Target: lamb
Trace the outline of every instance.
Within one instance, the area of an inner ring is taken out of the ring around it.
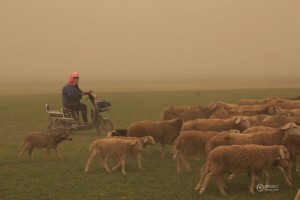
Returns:
[[[198,159],[202,156],[202,157],[206,157],[205,147],[208,140],[211,138],[220,134],[224,134],[232,132],[239,132],[235,130],[231,130],[229,131],[218,132],[210,131],[187,131],[181,132],[179,136],[177,138],[174,144],[175,149],[173,157],[173,159],[177,159],[177,172],[181,172],[181,164],[182,162],[185,166],[186,170],[190,171],[191,169],[190,165],[187,161],[188,158],[192,156]]]
[[[156,142],[161,144],[161,157],[164,158],[165,152],[165,148],[166,144],[168,144],[172,145],[179,134],[183,123],[182,119],[171,119],[173,120],[159,121],[138,121],[131,124],[128,128],[128,136],[135,137],[152,136]]]
[[[234,129],[238,130],[241,132],[250,126],[250,121],[243,117],[232,117],[234,118],[226,119],[198,119],[190,121],[184,123],[182,127],[182,131],[194,130],[209,131],[226,131]]]
[[[65,140],[67,140],[71,141],[72,139],[71,135],[69,130],[61,129],[57,129],[59,130],[54,130],[50,133],[46,132],[33,132],[26,135],[23,142],[22,143],[22,148],[18,156],[19,160],[21,160],[23,155],[27,150],[29,154],[32,161],[33,161],[32,151],[36,148],[46,148],[47,152],[47,156],[46,159],[48,159],[49,153],[51,149],[54,149],[57,153],[60,159],[63,160],[63,158],[59,152],[57,148],[60,143]]]
[[[115,138],[117,139],[98,139],[92,142],[89,148],[90,154],[90,156],[88,160],[85,168],[85,172],[88,172],[95,157],[100,155],[102,164],[107,173],[115,170],[121,165],[122,169],[121,171],[124,175],[126,174],[125,167],[125,157],[128,155],[133,155],[137,158],[138,166],[139,169],[143,169],[142,168],[140,161],[140,153],[142,150],[142,143],[137,140],[129,140],[119,139]],[[110,170],[107,165],[107,161],[111,158],[113,158],[119,163]]]
[[[113,139],[117,139],[132,140],[138,140],[140,141],[143,148],[144,148],[148,145],[155,145],[156,143],[153,137],[151,136],[146,136],[138,138],[139,137],[129,137],[119,136],[115,136],[111,138]]]
[[[241,170],[245,170],[250,171],[250,192],[254,194],[255,175],[263,172],[266,167],[270,166],[275,163],[279,160],[289,159],[290,157],[289,153],[286,148],[287,147],[276,145],[272,146],[250,145],[234,145],[230,146],[221,146],[216,148],[209,153],[207,161],[204,165],[204,169],[200,179],[195,189],[196,190],[200,190],[200,195],[204,192],[211,176],[216,176],[216,183],[221,194],[228,196],[224,189],[224,184],[222,180],[222,174],[236,172]]]
[[[127,129],[117,129],[112,131],[111,131],[107,133],[107,137],[122,136],[127,136]]]
[[[300,143],[299,139],[300,133],[300,127],[293,123],[289,123],[276,131],[264,132],[260,132],[253,134],[241,134],[231,133],[224,135],[219,135],[210,139],[207,143],[206,148],[207,154],[213,149],[219,146],[237,145],[248,144],[253,144],[269,146],[274,145],[285,145],[291,154],[291,158],[297,158],[298,156]],[[292,164],[292,160],[289,160],[288,172],[288,176],[292,181],[291,172]]]

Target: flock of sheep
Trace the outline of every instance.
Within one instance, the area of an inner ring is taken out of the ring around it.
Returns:
[[[90,146],[90,153],[85,170],[87,172],[96,156],[100,156],[104,168],[108,173],[122,166],[122,174],[126,174],[125,168],[125,156],[129,157],[137,160],[138,168],[143,169],[140,162],[142,149],[148,145],[161,144],[161,157],[165,158],[165,145],[172,145],[172,153],[176,163],[177,173],[181,172],[183,167],[190,172],[192,166],[187,162],[189,158],[206,160],[205,164],[200,168],[200,179],[195,188],[200,194],[204,192],[209,181],[213,175],[216,179],[216,183],[221,194],[226,195],[226,186],[221,178],[225,174],[229,174],[231,179],[238,171],[246,171],[250,177],[249,192],[254,193],[255,182],[257,178],[264,186],[269,186],[269,175],[266,170],[271,166],[275,166],[282,175],[287,185],[292,186],[292,176],[291,172],[294,161],[296,164],[296,172],[300,175],[300,126],[300,100],[285,99],[276,97],[261,100],[249,99],[244,99],[235,104],[230,104],[222,102],[214,102],[204,106],[183,106],[169,105],[163,109],[161,121],[138,121],[133,123],[126,129],[113,131],[108,134],[107,138],[95,140]],[[39,133],[31,133],[25,137],[19,157],[20,160],[24,152],[28,151],[31,157],[33,148],[47,148],[47,153],[51,149],[55,149],[59,155],[57,145],[64,140],[72,140],[68,130],[58,130],[51,134]],[[110,169],[107,165],[107,160],[112,158],[117,161],[117,165]],[[300,200],[300,193],[294,198]],[[284,169],[287,168],[287,175]]]

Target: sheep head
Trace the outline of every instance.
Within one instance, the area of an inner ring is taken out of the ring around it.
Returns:
[[[282,160],[286,159],[290,159],[290,155],[286,147],[284,146],[280,146],[279,149],[280,159],[284,159]]]
[[[300,136],[300,127],[294,123],[289,123],[287,124],[280,128],[285,131],[285,133],[290,135],[293,136]]]

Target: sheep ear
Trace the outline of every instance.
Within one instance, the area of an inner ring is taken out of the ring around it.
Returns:
[[[292,123],[289,123],[284,126],[280,128],[283,129],[285,129],[283,130],[290,128],[292,125]]]
[[[147,143],[148,142],[148,138],[145,138],[144,141],[144,143]]]
[[[217,104],[215,103],[210,106],[210,110],[214,110],[217,106]]]
[[[238,117],[235,122],[235,124],[239,124],[241,122],[242,118],[243,117]]]
[[[284,156],[284,152],[283,147],[280,147],[279,149],[280,157],[281,159],[285,159]]]

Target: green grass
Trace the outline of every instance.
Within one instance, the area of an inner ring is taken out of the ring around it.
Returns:
[[[61,98],[59,94],[43,95],[26,95],[0,96],[0,109],[1,113],[0,130],[0,199],[10,200],[23,199],[130,199],[170,199],[174,200],[197,199],[225,199],[219,194],[213,179],[209,184],[204,194],[200,195],[193,190],[199,178],[199,169],[204,161],[198,161],[190,160],[192,171],[176,174],[176,162],[169,157],[164,160],[160,158],[159,145],[153,146],[151,154],[144,153],[142,162],[143,170],[138,170],[135,161],[130,161],[126,167],[127,175],[122,175],[120,170],[107,174],[101,166],[98,158],[93,164],[89,172],[84,174],[84,168],[89,155],[88,146],[94,140],[103,136],[96,135],[95,130],[77,132],[73,134],[73,141],[67,141],[62,143],[59,148],[64,160],[60,160],[55,152],[51,152],[49,159],[45,160],[46,150],[35,150],[33,154],[35,159],[32,163],[26,153],[22,161],[16,160],[20,149],[20,144],[27,133],[33,131],[43,131],[47,125],[48,117],[44,108],[45,103],[49,103],[51,109],[59,109]],[[272,96],[278,96],[291,97],[299,95],[299,91],[295,89],[264,89],[256,90],[206,90],[200,91],[200,96],[194,91],[162,92],[98,93],[99,98],[111,101],[112,105],[111,110],[102,114],[112,120],[116,128],[125,128],[133,122],[139,120],[159,120],[163,109],[167,104],[190,105],[198,104],[203,105],[213,101],[222,101],[230,103],[234,103],[243,98],[255,98],[259,99]],[[258,193],[252,195],[247,191],[249,179],[245,173],[238,174],[233,181],[225,181],[229,187],[228,191],[229,199],[293,199],[300,182],[298,178],[294,172],[294,188],[288,188],[277,170],[269,168],[271,184],[279,185],[279,191]],[[83,101],[88,105],[88,101]]]

